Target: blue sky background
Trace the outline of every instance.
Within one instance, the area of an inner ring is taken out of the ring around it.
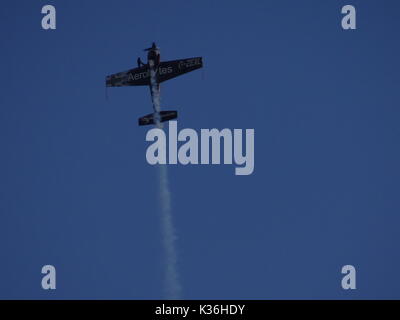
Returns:
[[[152,111],[147,87],[111,88],[105,100],[104,79],[106,75],[136,66],[136,58],[155,40],[160,47],[163,60],[203,56],[205,68],[170,81],[162,86],[162,105],[179,111],[178,128],[255,128],[255,172],[250,176],[234,176],[234,166],[169,166],[174,221],[177,232],[178,268],[186,299],[311,299],[400,298],[399,214],[400,112],[399,47],[400,7],[399,1],[310,1],[87,1],[17,1],[3,2],[0,12],[1,57],[0,132],[0,298],[75,299],[145,299],[164,298],[163,277],[165,266],[161,241],[156,168],[146,163],[146,127],[137,127],[137,118]],[[57,8],[57,30],[48,32],[41,29],[41,7],[51,3]],[[41,289],[41,266],[51,264],[57,268],[57,290],[48,292]],[[344,31],[341,27],[341,8],[348,3],[357,8],[357,31]],[[341,266],[353,264],[357,270],[357,291],[341,290]]]

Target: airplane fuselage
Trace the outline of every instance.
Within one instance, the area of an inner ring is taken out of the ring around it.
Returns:
[[[154,113],[159,112],[159,110],[156,110],[155,102],[154,100],[155,96],[159,97],[160,95],[160,85],[157,80],[157,73],[164,72],[166,72],[166,70],[158,70],[158,67],[160,63],[160,54],[159,49],[155,48],[153,48],[148,51],[147,60],[148,58],[148,63],[150,70],[150,78],[153,73],[155,75],[154,79],[155,83],[150,82],[149,86],[151,95],[152,102]],[[162,69],[168,69],[166,68],[159,68]]]

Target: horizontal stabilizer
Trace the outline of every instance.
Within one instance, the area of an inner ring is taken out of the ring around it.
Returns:
[[[177,111],[162,111],[159,113],[160,121],[161,122],[167,121],[178,118],[177,117]],[[155,113],[151,113],[138,119],[139,121],[139,126],[155,124]]]

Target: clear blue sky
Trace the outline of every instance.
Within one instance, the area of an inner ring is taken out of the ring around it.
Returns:
[[[163,60],[203,56],[205,69],[174,79],[162,86],[162,105],[178,109],[178,128],[255,128],[255,170],[252,176],[235,176],[233,166],[174,166],[169,168],[174,220],[177,231],[178,267],[185,298],[304,299],[400,298],[399,216],[400,210],[399,184],[400,90],[399,2],[365,0],[303,1],[38,1],[18,0],[3,2],[0,12],[1,55],[0,134],[0,298],[75,299],[93,298],[128,299],[163,298],[163,275],[165,267],[161,242],[156,168],[147,164],[145,157],[147,128],[137,126],[137,118],[152,111],[148,88],[110,88],[108,102],[105,98],[104,80],[106,75],[136,66],[136,58],[155,40],[160,47]],[[57,30],[48,32],[41,29],[41,6],[52,3],[57,8]],[[57,269],[57,290],[48,292],[41,289],[41,266],[52,263]],[[357,9],[357,31],[344,31],[341,27],[341,6],[352,3]],[[357,291],[341,290],[341,266],[353,264],[357,270]]]

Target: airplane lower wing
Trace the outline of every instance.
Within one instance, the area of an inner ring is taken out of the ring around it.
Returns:
[[[158,66],[157,71],[157,79],[158,83],[166,81],[186,73],[193,71],[202,67],[203,66],[202,57],[196,57],[184,59],[161,62]],[[113,74],[106,77],[106,86],[109,87],[136,86],[150,85],[150,72],[149,67],[146,65],[126,71]]]
[[[139,86],[150,85],[150,72],[148,66],[143,66],[136,68],[123,72],[113,74],[106,77],[106,86],[109,87],[133,86]]]
[[[178,60],[166,61],[160,63],[158,67],[158,82],[160,83],[171,79],[186,73],[193,71],[197,69],[202,68],[203,64],[202,61],[202,57],[195,57],[191,58],[183,59]]]

